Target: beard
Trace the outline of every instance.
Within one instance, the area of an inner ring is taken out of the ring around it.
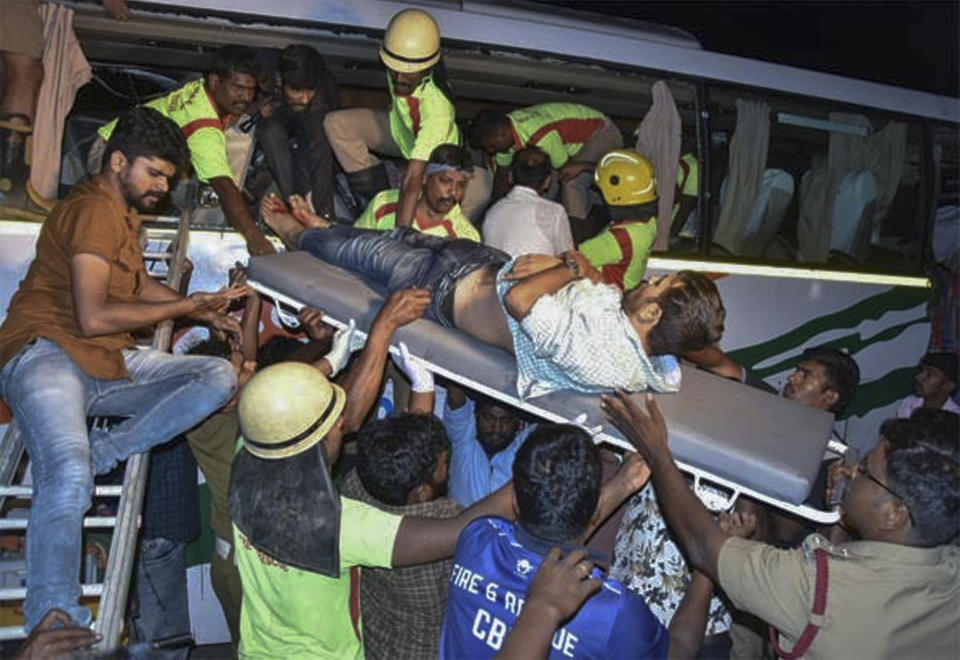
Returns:
[[[491,432],[480,435],[478,433],[478,440],[484,449],[492,455],[506,448],[513,439],[514,435],[512,434],[497,432]]]

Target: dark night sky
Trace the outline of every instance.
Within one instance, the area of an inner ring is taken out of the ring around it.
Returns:
[[[864,0],[804,1],[738,0],[731,2],[700,0],[554,0],[544,3],[675,26],[683,29],[697,37],[705,49],[824,71],[960,97],[958,81],[958,0]]]

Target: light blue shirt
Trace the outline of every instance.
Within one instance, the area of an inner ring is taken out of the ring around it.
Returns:
[[[465,405],[457,409],[451,409],[448,404],[444,406],[443,420],[451,445],[451,456],[449,466],[448,496],[466,508],[501,487],[511,479],[514,456],[529,434],[536,428],[536,424],[531,424],[520,430],[510,444],[491,458],[487,455],[477,438],[474,401],[468,399]]]
[[[633,392],[640,391],[677,392],[682,378],[678,361],[671,355],[647,357],[640,338],[621,306],[622,293],[616,286],[592,283],[586,278],[572,281],[552,294],[540,296],[521,323],[517,322],[503,306],[503,297],[516,282],[502,279],[513,267],[512,260],[498,272],[497,292],[513,338],[518,373],[517,392],[524,400],[554,391],[569,389],[591,393],[601,393],[618,387]]]

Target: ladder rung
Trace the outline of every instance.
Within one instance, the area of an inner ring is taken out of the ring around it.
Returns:
[[[31,497],[33,492],[32,486],[0,486],[0,497]],[[112,486],[95,486],[94,495],[98,497],[120,497],[122,489],[121,484]]]
[[[17,588],[0,588],[0,601],[13,601],[25,599],[27,589],[23,587]],[[103,586],[102,582],[93,584],[85,584],[81,585],[83,597],[98,597],[102,594]]]
[[[83,528],[101,528],[114,527],[116,523],[116,516],[107,517],[95,516],[91,516],[84,519],[83,524]],[[0,531],[13,530],[22,530],[27,528],[28,519],[11,519],[0,519]]]
[[[22,626],[8,626],[6,627],[0,627],[0,641],[9,641],[21,639],[25,639],[27,637],[27,633]]]
[[[144,252],[143,255],[144,260],[161,260],[168,261],[171,257],[170,253],[166,252]]]

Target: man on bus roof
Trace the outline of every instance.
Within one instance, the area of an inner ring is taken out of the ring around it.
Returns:
[[[252,256],[275,253],[275,249],[259,230],[250,214],[234,179],[227,159],[225,130],[243,115],[254,98],[259,65],[255,54],[250,48],[239,46],[225,46],[215,54],[209,70],[203,79],[192,80],[168,94],[145,104],[177,123],[187,140],[192,164],[199,181],[209,184],[217,194],[226,218],[244,237],[249,252]],[[99,129],[97,140],[91,148],[88,160],[88,170],[93,173],[99,170],[105,147],[116,125],[114,120]]]
[[[356,108],[328,113],[324,121],[327,136],[360,209],[365,208],[377,193],[390,187],[386,166],[372,152],[405,159],[407,164],[401,181],[396,226],[409,226],[413,222],[416,203],[422,191],[424,173],[431,153],[439,144],[460,144],[461,137],[455,121],[454,99],[448,83],[440,48],[440,33],[436,22],[430,14],[420,9],[404,9],[391,17],[379,51],[380,58],[386,68],[390,107],[388,111]],[[486,193],[475,184],[464,204],[466,214],[471,217],[474,207],[485,205]],[[474,192],[480,193],[483,199],[473,200]]]
[[[603,154],[623,146],[622,133],[609,118],[593,108],[573,103],[545,103],[515,110],[507,113],[494,109],[484,109],[473,121],[470,138],[472,146],[492,156],[497,168],[494,184],[495,191],[505,192],[507,173],[515,152],[523,147],[537,146],[550,156],[552,166],[557,171],[562,190],[562,200],[573,225],[585,219],[589,210],[588,194],[595,165]]]
[[[480,234],[464,214],[460,206],[473,170],[472,159],[467,150],[454,144],[440,144],[432,151],[423,176],[422,193],[416,204],[411,227],[426,234],[454,238],[463,238],[480,241]],[[398,189],[383,190],[373,198],[363,213],[353,225],[362,228],[388,230],[396,227],[401,193]]]
[[[604,282],[618,286],[622,290],[630,290],[644,279],[648,258],[658,231],[656,214],[658,205],[657,185],[652,164],[641,154],[633,150],[621,149],[606,153],[597,165],[594,177],[612,220],[602,232],[580,244],[578,249],[602,275]]]

